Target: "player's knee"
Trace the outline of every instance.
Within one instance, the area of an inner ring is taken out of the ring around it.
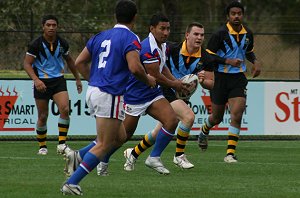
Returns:
[[[185,126],[189,127],[193,127],[192,126],[194,123],[195,117],[195,113],[194,115],[193,111],[188,111],[186,112],[185,112],[182,120],[181,121],[184,125],[185,123]]]
[[[164,128],[170,132],[175,132],[176,129],[179,122],[179,121],[176,115],[175,114],[171,114],[171,115],[164,116],[164,118],[160,120],[159,120],[162,124]]]
[[[222,122],[223,121],[223,117],[215,116],[216,117],[212,117],[212,124],[215,125],[216,125]]]
[[[44,113],[39,113],[38,118],[38,119],[40,123],[44,123],[45,124],[47,122],[48,114],[47,112],[42,112]]]
[[[244,114],[241,113],[232,113],[231,116],[231,120],[237,123],[240,123],[242,119],[242,115]]]
[[[69,113],[69,106],[62,106],[59,111],[61,115],[68,117]]]

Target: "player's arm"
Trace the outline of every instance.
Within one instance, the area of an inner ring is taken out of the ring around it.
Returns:
[[[32,79],[37,90],[41,92],[45,92],[46,91],[46,87],[45,85],[38,77],[35,73],[32,67],[33,63],[34,63],[35,57],[33,55],[27,54],[26,53],[25,58],[23,64],[24,69],[30,78]]]
[[[250,43],[247,48],[246,51],[246,56],[247,60],[251,62],[253,65],[251,69],[252,77],[254,78],[260,75],[261,71],[261,65],[259,61],[257,59],[254,52],[254,42],[253,35],[251,32],[249,36]]]
[[[215,53],[209,50],[206,50],[207,53],[209,57],[209,62],[214,62],[214,63],[230,65],[235,67],[239,67],[240,65],[243,61],[243,60],[236,58],[233,59],[223,58],[219,56]]]
[[[68,55],[63,56],[66,61],[68,67],[72,73],[76,80],[76,85],[78,93],[81,93],[82,91],[82,85],[81,81],[80,76],[77,69],[76,69],[74,60],[73,59],[70,54],[66,54]]]
[[[185,89],[184,86],[184,85],[181,81],[176,79],[176,78],[170,76],[172,75],[167,67],[164,66],[161,74],[159,71],[159,62],[153,62],[155,63],[144,64],[145,67],[148,73],[154,77],[155,77],[156,80],[158,84],[162,85],[161,86],[173,88],[177,91],[182,91],[180,90]],[[166,75],[166,76],[164,75],[165,73]]]
[[[255,55],[254,52],[249,52],[251,53],[246,53],[246,57],[248,61],[249,61],[253,64],[251,69],[252,77],[254,78],[260,75],[261,71],[261,63],[257,60]]]
[[[140,61],[140,59],[138,51],[134,50],[133,50],[126,53],[126,58],[130,72],[139,80],[143,82],[152,88],[156,86],[156,79],[150,75],[147,75]]]
[[[78,56],[75,61],[75,66],[76,68],[83,77],[85,80],[89,81],[90,71],[90,67],[89,63],[91,59],[91,56],[86,46]]]
[[[23,64],[24,69],[30,78],[34,81],[38,79],[38,77],[35,73],[32,67],[33,63],[34,63],[34,59],[35,59],[32,55],[26,54],[25,57]]]
[[[162,70],[162,72],[163,76],[164,76],[168,79],[172,81],[177,80],[170,71],[170,69],[166,66],[164,66]]]

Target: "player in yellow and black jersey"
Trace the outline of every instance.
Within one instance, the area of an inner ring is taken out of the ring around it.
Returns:
[[[243,60],[242,64],[238,67],[226,64],[219,64],[215,70],[215,82],[214,87],[211,91],[212,113],[208,118],[202,127],[198,139],[199,147],[203,150],[207,150],[207,136],[211,128],[222,121],[225,109],[227,103],[230,110],[230,116],[231,120],[228,133],[228,139],[227,154],[223,161],[230,163],[237,162],[235,154],[237,143],[239,138],[242,116],[246,106],[246,87],[248,83],[247,79],[244,73],[246,70],[246,66],[245,62],[247,58],[253,65],[251,70],[253,78],[257,77],[261,73],[260,65],[253,51],[254,41],[252,31],[241,23],[244,15],[244,8],[242,4],[237,1],[233,1],[227,6],[226,11],[228,22],[212,35],[212,36],[208,43],[207,50],[209,53],[218,55],[224,58],[237,58]]]

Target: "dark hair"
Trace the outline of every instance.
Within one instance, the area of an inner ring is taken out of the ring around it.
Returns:
[[[137,9],[136,5],[133,1],[129,0],[121,0],[117,2],[115,9],[116,18],[118,23],[123,23],[127,24],[132,22],[134,18],[134,17],[137,13]]]
[[[159,22],[169,22],[169,20],[167,16],[162,13],[157,13],[153,15],[152,16],[150,20],[150,24],[149,24],[150,26],[154,26],[158,25]]]
[[[190,33],[191,29],[195,26],[200,28],[204,28],[205,27],[201,24],[197,22],[193,22],[189,24],[186,28],[186,32],[189,33]]]
[[[45,15],[44,17],[43,15],[42,21],[42,25],[44,25],[45,24],[47,20],[55,20],[58,25],[58,20],[56,16],[52,15]]]
[[[243,14],[244,14],[244,6],[238,1],[233,1],[227,5],[226,10],[226,14],[229,15],[230,9],[236,7],[241,9]]]

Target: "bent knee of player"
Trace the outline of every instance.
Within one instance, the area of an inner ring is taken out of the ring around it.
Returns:
[[[223,115],[221,116],[213,116],[211,119],[211,123],[214,125],[216,125],[222,122],[223,120]]]
[[[67,105],[63,105],[65,106],[61,106],[59,109],[60,115],[64,117],[68,117],[69,115],[69,106]]]
[[[38,116],[38,120],[40,123],[44,123],[44,125],[47,121],[48,117],[48,111],[44,112],[39,112]]]
[[[185,126],[191,128],[194,123],[195,117],[195,113],[194,115],[193,111],[189,110],[191,111],[188,111],[184,112],[184,116],[180,117],[182,118],[181,121]]]
[[[231,117],[230,115],[231,119],[231,122],[234,123],[238,124],[238,126],[241,122],[243,113],[231,113]]]

